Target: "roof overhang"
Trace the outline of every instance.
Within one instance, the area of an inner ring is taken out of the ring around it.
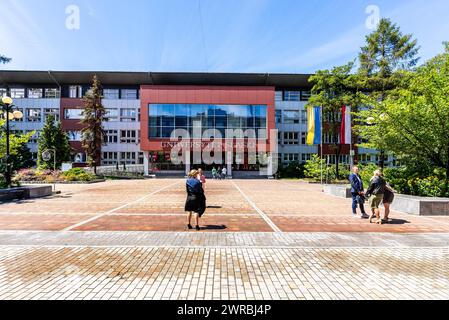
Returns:
[[[48,84],[57,82],[61,85],[74,84],[90,84],[95,73],[103,85],[209,85],[250,86],[270,86],[286,88],[307,88],[311,87],[308,81],[310,74],[267,74],[245,73],[175,73],[153,72],[107,72],[101,71],[97,72],[89,71],[22,71],[2,70],[0,73],[0,84],[6,84],[10,85],[15,84]]]

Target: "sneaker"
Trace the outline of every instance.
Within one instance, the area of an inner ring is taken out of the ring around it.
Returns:
[[[352,218],[358,218],[358,215],[356,214],[352,214]]]
[[[193,228],[192,225],[188,224],[187,228],[190,230],[194,229]]]
[[[361,217],[361,219],[368,219],[369,217],[370,216],[365,213],[363,213]]]
[[[198,231],[200,231],[200,228],[197,224],[196,229]]]

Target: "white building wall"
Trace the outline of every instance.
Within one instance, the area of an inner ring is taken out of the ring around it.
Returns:
[[[302,163],[303,155],[318,154],[318,146],[309,146],[302,144],[301,137],[301,133],[303,132],[307,133],[307,116],[304,117],[304,114],[300,111],[304,110],[307,103],[306,101],[276,101],[275,106],[276,110],[287,111],[298,111],[300,115],[299,124],[285,124],[282,119],[281,123],[277,123],[276,127],[281,134],[281,139],[279,142],[279,153],[281,156],[281,162],[283,162],[283,154],[297,154],[300,162]],[[284,132],[299,132],[298,145],[287,145],[282,143],[282,137]]]
[[[45,109],[58,109],[58,116],[60,116],[60,101],[59,97],[54,99],[14,99],[14,105],[22,111],[24,115],[23,122],[11,121],[11,130],[18,130],[27,132],[32,131],[36,131],[37,133],[35,139],[39,133],[42,129],[45,123],[45,119],[44,112]],[[31,122],[27,121],[28,109],[40,109],[41,114],[41,118],[39,122]],[[28,146],[33,153],[37,153],[38,147],[37,143],[29,143]]]
[[[115,121],[104,122],[104,130],[115,130],[118,134],[118,139],[117,143],[108,143],[101,148],[103,153],[117,153],[117,159],[103,159],[105,165],[112,165],[114,162],[132,164],[143,164],[143,154],[140,148],[140,124],[139,117],[141,105],[139,99],[130,100],[120,99],[103,99],[103,104],[106,109],[116,109],[118,114],[118,119]],[[136,142],[130,143],[121,143],[121,130],[131,130],[136,132]],[[135,110],[136,120],[131,122],[129,121],[121,121],[121,109],[131,109]],[[128,159],[127,156],[130,152],[133,155],[134,159]],[[125,157],[122,157],[123,153],[126,153]]]

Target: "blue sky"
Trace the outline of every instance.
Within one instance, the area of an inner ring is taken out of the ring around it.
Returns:
[[[423,61],[441,52],[443,41],[449,40],[449,1],[445,0],[280,0],[71,0],[0,0],[0,9],[2,20],[0,27],[0,53],[13,58],[13,62],[1,67],[5,69],[36,70],[150,71],[297,73],[306,73],[348,62],[356,58],[365,36],[372,31],[365,25],[370,15],[365,11],[370,4],[379,7],[381,17],[388,17],[400,25],[403,33],[413,33],[422,47],[420,53]],[[77,6],[80,12],[79,29],[69,30],[66,26],[66,8],[71,5]]]

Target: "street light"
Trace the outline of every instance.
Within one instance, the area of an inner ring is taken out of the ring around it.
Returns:
[[[5,177],[7,188],[11,187],[11,174],[9,161],[10,155],[10,128],[9,121],[16,119],[23,119],[23,113],[17,110],[13,111],[14,106],[13,101],[10,97],[3,97],[1,101],[1,108],[5,114],[6,122],[6,168]]]

